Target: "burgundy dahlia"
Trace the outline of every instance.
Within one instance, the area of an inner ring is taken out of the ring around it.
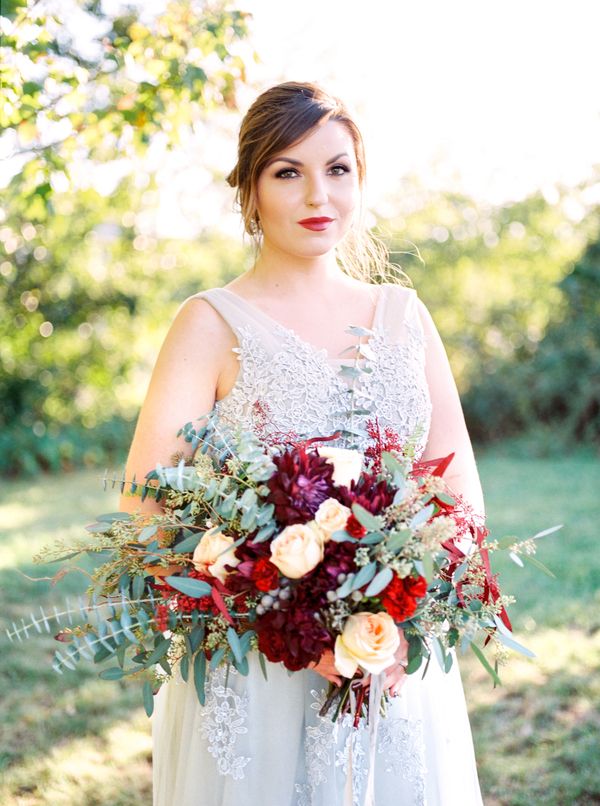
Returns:
[[[325,457],[321,457],[315,452],[309,452],[302,448],[292,448],[273,458],[277,470],[267,482],[270,491],[267,500],[275,506],[275,518],[279,524],[285,526],[296,523],[304,523],[311,520],[322,502],[331,496],[333,488],[333,466]]]
[[[362,473],[357,481],[352,481],[350,488],[340,487],[336,496],[340,502],[349,507],[354,503],[358,503],[373,514],[377,515],[385,508],[392,504],[395,492],[385,479],[377,481],[377,473]]]
[[[286,610],[273,610],[268,612],[257,621],[256,628],[258,635],[258,647],[272,663],[281,662],[290,670],[297,671],[307,667],[311,661],[318,662],[324,650],[332,647],[333,643],[329,633],[314,616],[313,610],[302,606],[294,606]]]

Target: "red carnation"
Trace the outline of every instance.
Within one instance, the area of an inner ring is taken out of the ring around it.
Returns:
[[[345,528],[348,534],[355,538],[361,538],[366,534],[367,530],[357,519],[353,513],[348,517]]]
[[[396,622],[400,622],[404,621],[412,616],[416,610],[417,604],[417,599],[424,596],[427,590],[427,583],[425,579],[420,576],[416,578],[408,577],[404,579],[394,576],[389,585],[385,588],[381,599],[383,605],[388,613],[393,617]]]
[[[265,592],[276,588],[278,584],[279,574],[277,567],[270,562],[266,557],[260,557],[255,564],[251,576],[258,590]]]
[[[404,584],[409,594],[415,598],[419,599],[426,595],[428,585],[426,580],[423,576],[413,577],[411,576],[404,579]]]

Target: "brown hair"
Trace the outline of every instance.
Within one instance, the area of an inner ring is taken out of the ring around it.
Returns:
[[[256,189],[258,180],[269,159],[286,148],[297,143],[315,127],[330,120],[340,121],[350,134],[354,145],[361,199],[358,222],[336,247],[337,260],[345,273],[363,280],[389,279],[390,270],[394,275],[399,267],[388,262],[388,252],[385,244],[370,232],[365,225],[364,190],[366,171],[364,144],[360,131],[343,102],[313,82],[290,82],[278,84],[266,90],[255,99],[243,119],[239,134],[237,164],[225,179],[229,185],[237,188],[235,200],[244,221],[244,229],[253,239],[256,255],[260,250],[262,234],[256,203]]]

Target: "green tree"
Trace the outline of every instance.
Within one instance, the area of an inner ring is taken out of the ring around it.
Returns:
[[[133,401],[126,389],[140,377],[135,348],[141,338],[154,339],[170,302],[186,290],[184,263],[188,255],[192,266],[211,262],[205,274],[209,280],[219,271],[232,271],[231,262],[240,259],[240,250],[231,250],[230,261],[202,239],[179,250],[136,229],[136,213],[155,184],[151,174],[139,182],[148,148],[158,137],[167,148],[174,148],[216,109],[236,110],[238,92],[245,79],[245,42],[250,14],[234,9],[228,1],[202,3],[187,1],[169,3],[162,14],[147,18],[130,7],[114,18],[104,13],[100,2],[87,2],[74,9],[58,4],[51,14],[44,3],[8,4],[0,21],[3,27],[0,118],[4,146],[11,144],[14,175],[7,188],[0,223],[0,271],[3,281],[0,291],[0,472],[13,473],[103,459],[105,452],[126,441],[125,432],[132,425],[122,418]],[[111,168],[122,165],[122,175],[111,195],[102,196],[89,178],[99,165]]]

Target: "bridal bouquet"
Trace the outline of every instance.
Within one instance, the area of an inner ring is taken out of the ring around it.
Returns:
[[[549,529],[524,542],[512,537],[490,541],[487,529],[442,479],[453,454],[430,462],[414,461],[414,443],[402,444],[388,428],[382,436],[376,419],[367,424],[371,443],[364,454],[326,444],[335,437],[276,441],[251,432],[226,433],[211,414],[201,430],[189,423],[178,432],[194,447],[191,458],[175,456],[171,467],[156,466],[141,484],[120,479],[121,490],[163,501],[160,515],[108,513],[87,527],[90,537],[44,550],[34,559],[39,562],[65,560],[76,555],[97,555],[100,562],[93,571],[86,601],[79,604],[80,623],[73,624],[73,613],[40,616],[29,625],[49,631],[53,618],[61,624],[53,666],[57,672],[74,668],[82,656],[96,663],[115,662],[99,674],[103,679],[142,678],[145,712],[152,714],[154,693],[178,670],[185,681],[192,677],[200,703],[204,704],[207,675],[221,664],[232,664],[242,674],[249,674],[248,653],[255,650],[266,678],[266,659],[295,672],[318,662],[325,650],[332,650],[344,685],[330,687],[322,713],[331,712],[333,720],[353,707],[355,725],[366,710],[365,686],[353,689],[359,675],[377,675],[396,662],[401,629],[408,643],[407,673],[426,672],[433,655],[447,673],[452,666],[454,648],[471,648],[497,684],[498,666],[509,648],[532,655],[513,638],[506,606],[515,599],[501,593],[489,561],[489,552],[507,549],[516,563],[533,560],[536,539],[561,527]],[[8,636],[20,639],[28,626],[14,627]],[[493,650],[491,660],[484,651],[486,644]]]

